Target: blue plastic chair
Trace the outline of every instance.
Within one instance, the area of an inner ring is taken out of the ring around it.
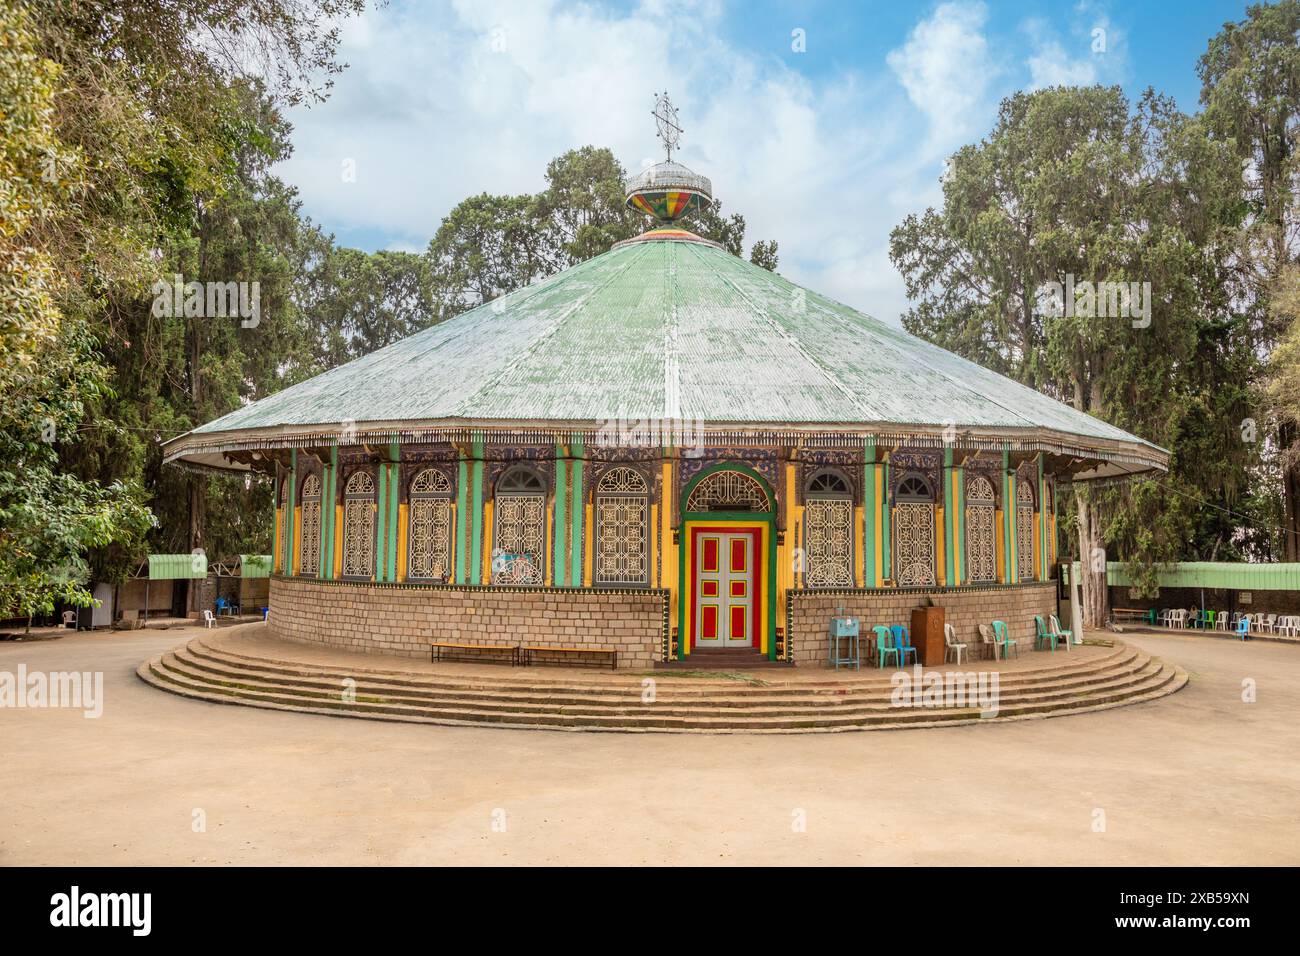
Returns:
[[[876,636],[876,652],[878,669],[883,668],[886,657],[892,656],[897,665],[899,657],[899,649],[892,645],[890,628],[882,625],[876,625],[872,629]]]
[[[225,611],[226,605],[225,599],[221,597],[217,597],[214,602],[215,604],[216,613],[219,617]]]
[[[894,644],[900,655],[900,666],[905,666],[907,654],[911,652],[915,664],[917,661],[917,649],[910,643],[910,636],[907,626],[895,625],[890,627],[894,638]]]
[[[1250,623],[1249,618],[1243,616],[1237,623],[1235,632],[1239,639],[1243,641],[1248,640]]]

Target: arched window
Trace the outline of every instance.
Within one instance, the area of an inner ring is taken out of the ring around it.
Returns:
[[[494,498],[495,522],[492,579],[495,584],[542,584],[545,555],[545,526],[546,492],[544,482],[533,470],[517,465],[505,473],[498,481]]]
[[[1033,539],[1034,535],[1034,497],[1030,482],[1019,479],[1016,484],[1016,528],[1018,576],[1020,580],[1031,580],[1035,578],[1034,569]]]
[[[319,575],[321,534],[321,482],[318,476],[311,474],[303,482],[301,488],[301,543],[299,573],[305,576],[315,576]]]
[[[992,482],[988,478],[978,475],[968,475],[966,479],[966,561],[969,580],[973,583],[994,583],[997,577],[996,556],[996,498]]]
[[[807,587],[852,587],[853,581],[852,523],[853,517],[852,486],[844,476],[835,471],[826,470],[816,473],[808,483],[805,498],[804,556],[805,562],[804,581]]]
[[[347,577],[373,577],[375,552],[375,483],[369,472],[357,471],[350,477],[345,487],[343,551],[342,574]]]
[[[649,504],[649,490],[645,478],[633,468],[617,467],[606,472],[597,484],[595,506],[597,524],[596,531],[595,579],[597,584],[648,584],[648,554],[647,539]]]
[[[901,586],[933,586],[935,582],[935,535],[933,493],[929,482],[920,474],[907,474],[899,481],[895,498],[894,545],[894,563],[897,583]]]
[[[431,468],[419,472],[411,482],[408,496],[409,514],[408,579],[447,580],[450,571],[451,513],[451,483],[442,471]]]
[[[686,507],[687,512],[732,511],[744,512],[751,511],[769,511],[770,505],[766,493],[758,481],[746,473],[732,470],[725,470],[710,473],[698,483],[689,496]]]

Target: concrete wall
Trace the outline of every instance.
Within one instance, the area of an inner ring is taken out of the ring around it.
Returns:
[[[270,627],[279,638],[361,652],[428,659],[431,640],[471,643],[520,643],[553,646],[605,645],[617,647],[619,669],[648,669],[661,658],[667,591],[657,590],[614,590],[357,583],[276,577],[270,583]]]
[[[1006,622],[1012,638],[1017,639],[1021,650],[1032,650],[1035,636],[1034,614],[1046,616],[1056,613],[1056,584],[1052,582],[976,588],[939,589],[923,592],[901,591],[885,589],[847,590],[800,590],[790,592],[790,624],[796,666],[825,666],[828,655],[828,625],[831,618],[842,614],[859,618],[864,638],[874,625],[910,625],[912,609],[922,605],[926,597],[945,609],[945,621],[954,625],[959,640],[968,643],[972,652],[978,654],[979,639],[977,624],[999,620]]]

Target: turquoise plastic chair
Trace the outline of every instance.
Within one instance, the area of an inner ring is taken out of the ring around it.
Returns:
[[[918,660],[916,647],[911,644],[908,627],[900,625],[895,625],[891,627],[893,633],[894,643],[900,654],[900,666],[905,666],[908,652],[912,653],[914,664]]]
[[[899,651],[892,643],[890,628],[882,625],[876,625],[872,629],[876,636],[876,652],[878,669],[883,668],[886,657],[892,655],[896,665],[899,659]]]
[[[1003,651],[1003,655],[1004,659],[1008,658],[1011,649],[1015,648],[1018,657],[1018,641],[1009,638],[1009,629],[1005,622],[996,619],[992,624],[994,632],[995,642]]]
[[[1249,633],[1250,621],[1248,617],[1243,616],[1237,623],[1235,632],[1239,639],[1243,641],[1248,639]]]
[[[1155,626],[1157,622],[1158,611],[1154,607],[1149,609],[1144,616],[1144,620],[1151,626]]]
[[[1055,651],[1057,642],[1057,636],[1049,631],[1042,617],[1036,614],[1034,618],[1036,630],[1035,645],[1036,650],[1041,649],[1043,645],[1050,643],[1051,650]]]

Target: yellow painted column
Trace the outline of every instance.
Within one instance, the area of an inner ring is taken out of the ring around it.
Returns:
[[[658,558],[661,529],[659,522],[659,504],[651,502],[649,512],[649,520],[647,536],[648,542],[648,577],[651,587],[662,587],[662,577],[658,563]],[[589,575],[590,580],[594,585],[594,576]],[[588,561],[590,562],[590,547]]]
[[[935,580],[941,586],[948,584],[946,572],[945,537],[944,531],[945,523],[945,507],[941,504],[935,508],[934,518],[935,528]]]
[[[484,503],[483,510],[483,540],[484,544],[482,557],[483,563],[483,574],[481,579],[485,585],[491,583],[493,539],[494,523],[493,518],[494,500],[489,500]],[[549,570],[546,579],[546,585],[550,584]],[[549,562],[544,562],[549,568]]]
[[[398,530],[396,580],[400,582],[407,580],[407,551],[409,526],[408,521],[409,507],[408,503],[400,503],[398,510]]]

